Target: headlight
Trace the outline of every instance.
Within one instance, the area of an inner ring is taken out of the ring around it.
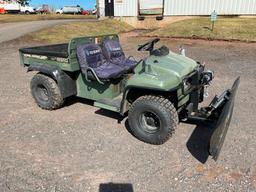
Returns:
[[[209,83],[213,80],[214,76],[214,73],[212,71],[208,70],[206,72],[205,70],[202,74],[201,83],[204,85],[209,85]]]
[[[183,79],[182,83],[183,83],[182,89],[182,93],[185,94],[190,90],[192,86],[191,87],[192,80],[190,76],[189,78],[187,78]]]

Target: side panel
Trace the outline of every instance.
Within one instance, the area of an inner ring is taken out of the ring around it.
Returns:
[[[83,75],[80,73],[76,82],[77,88],[77,96],[79,97],[86,98],[91,100],[110,99],[117,97],[121,92],[121,87],[120,83],[112,84],[114,83],[107,82],[106,81],[104,85],[98,83],[97,81],[93,81],[89,82],[85,79],[84,75]]]
[[[20,65],[24,67],[25,66],[24,59],[24,54],[20,52],[19,51],[20,64]]]
[[[26,54],[24,54],[22,58],[22,62],[25,63],[23,64],[28,66],[31,65],[43,65],[56,66],[65,71],[69,71],[72,72],[80,70],[79,66],[78,65],[74,65],[70,63],[68,63],[68,60],[64,60],[58,61],[58,59],[54,58],[49,58],[45,56],[37,56]]]

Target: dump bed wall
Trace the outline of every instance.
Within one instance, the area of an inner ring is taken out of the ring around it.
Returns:
[[[25,48],[20,49],[20,57],[21,63],[23,66],[36,65],[54,65],[60,67],[62,70],[71,72],[79,70],[79,67],[74,65],[70,65],[69,58],[69,51],[68,53],[69,48],[69,44],[65,43],[67,44],[62,44],[50,45],[33,47]]]

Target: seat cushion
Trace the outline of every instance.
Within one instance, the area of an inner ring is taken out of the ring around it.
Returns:
[[[94,70],[97,75],[100,79],[113,79],[121,77],[124,73],[124,69],[123,69],[120,67],[116,65],[106,62],[104,64],[96,68],[94,68]]]
[[[125,59],[121,65],[123,66],[125,70],[130,71],[134,69],[137,65],[138,62],[135,60],[127,58],[125,58]]]

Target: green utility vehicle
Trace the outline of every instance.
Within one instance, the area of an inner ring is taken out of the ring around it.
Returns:
[[[184,121],[188,123],[206,122],[211,123],[212,136],[209,142],[209,153],[216,161],[222,146],[231,120],[236,92],[240,81],[238,77],[232,88],[225,91],[219,96],[215,96],[209,106],[200,108],[199,105],[207,94],[205,88],[209,85],[212,80],[214,75],[201,64],[185,56],[185,54],[178,54],[171,52],[165,45],[159,48],[155,48],[155,44],[161,39],[156,39],[139,46],[138,51],[149,51],[149,56],[142,60],[137,61],[132,57],[126,57],[121,46],[117,35],[106,35],[104,36],[75,38],[71,40],[69,44],[61,44],[20,49],[20,58],[22,66],[27,67],[29,71],[34,71],[38,72],[33,78],[31,82],[31,92],[38,106],[47,110],[52,110],[60,108],[63,104],[65,99],[72,96],[93,100],[96,107],[116,112],[123,116],[128,115],[128,120],[131,132],[136,137],[144,142],[157,145],[165,143],[171,136],[180,122]]]

